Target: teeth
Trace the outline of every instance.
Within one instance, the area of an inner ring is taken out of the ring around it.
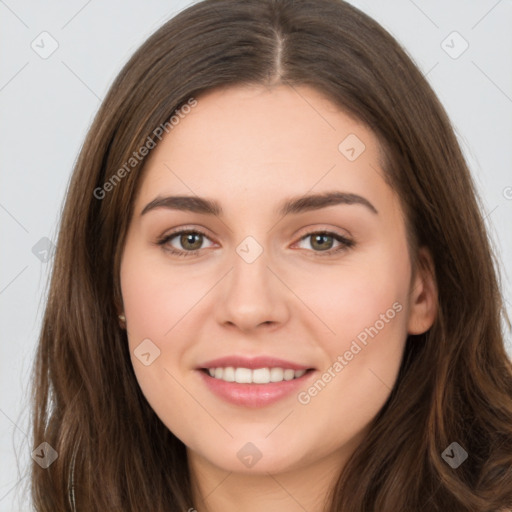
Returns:
[[[223,377],[222,375],[223,380],[227,381],[228,382],[234,382],[235,380],[235,371],[233,367],[226,367],[228,368],[224,368]]]
[[[295,374],[294,370],[290,369],[286,369],[285,371],[284,369],[284,380],[290,380],[294,379]]]
[[[208,368],[209,376],[228,382],[266,384],[272,382],[276,382],[287,381],[301,377],[306,373],[306,370],[298,370],[278,368],[260,368],[252,370],[247,368],[221,367],[216,368]]]
[[[252,381],[252,372],[250,369],[242,368],[236,368],[235,373],[235,381],[238,383],[251,383]],[[217,374],[217,370],[220,368],[216,368],[216,372]],[[222,370],[221,368],[222,372],[223,374],[223,368]]]
[[[258,369],[252,370],[252,382],[254,383],[258,383],[262,384],[270,382],[270,370],[267,368],[262,368]]]
[[[272,368],[270,371],[270,382],[279,382],[283,380],[284,380],[284,370],[280,368]]]

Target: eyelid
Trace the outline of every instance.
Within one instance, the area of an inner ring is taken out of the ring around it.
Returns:
[[[192,232],[201,234],[210,239],[212,238],[207,232],[206,228],[199,227],[196,225],[191,225],[189,226],[185,225],[171,230],[171,231],[167,232],[159,237],[159,241],[160,240],[166,239],[175,235],[182,234],[188,232]]]
[[[332,235],[336,235],[340,237],[348,240],[353,238],[348,230],[327,225],[312,224],[305,227],[300,230],[297,236],[301,239],[308,235],[319,233],[327,233]]]

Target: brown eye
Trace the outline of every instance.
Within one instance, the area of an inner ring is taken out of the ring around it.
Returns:
[[[336,233],[320,231],[321,232],[312,232],[307,234],[301,238],[300,242],[309,239],[310,241],[310,246],[315,255],[322,256],[332,255],[341,251],[347,250],[355,245],[355,242]],[[338,247],[332,248],[335,242],[339,243]]]
[[[308,235],[311,236],[311,246],[321,251],[331,249],[333,245],[334,241],[334,237],[330,235],[324,234],[313,234],[315,235]]]
[[[197,254],[201,250],[204,241],[209,239],[205,234],[197,230],[180,230],[165,236],[156,242],[165,250],[174,255],[183,256],[189,256]]]
[[[179,240],[181,245],[184,249],[195,250],[200,249],[203,241],[203,235],[199,233],[193,232],[188,232],[188,233],[180,235]]]

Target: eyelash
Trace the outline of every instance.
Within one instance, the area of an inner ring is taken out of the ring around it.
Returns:
[[[174,248],[164,247],[167,243],[178,235],[189,234],[199,234],[209,239],[208,235],[199,229],[183,229],[185,230],[176,231],[164,236],[157,240],[156,244],[161,247],[166,251],[174,255],[181,257],[187,257],[194,256],[202,250],[198,249],[190,251],[182,251]],[[302,236],[299,240],[300,241],[313,235],[324,235],[331,236],[341,244],[338,248],[326,250],[327,251],[314,251],[315,255],[320,257],[332,255],[351,248],[355,246],[355,242],[344,237],[334,232],[321,230],[319,231],[312,231]]]

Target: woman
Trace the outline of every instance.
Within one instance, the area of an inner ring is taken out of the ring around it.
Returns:
[[[34,463],[32,489],[36,510],[193,510],[423,511],[512,510],[512,371],[499,326],[502,303],[492,255],[471,177],[446,114],[422,75],[392,37],[366,15],[340,0],[205,1],[185,9],[148,39],[124,67],[101,106],[76,164],[64,208],[50,289],[37,356],[34,384],[34,444],[47,442],[59,455],[45,470]]]

